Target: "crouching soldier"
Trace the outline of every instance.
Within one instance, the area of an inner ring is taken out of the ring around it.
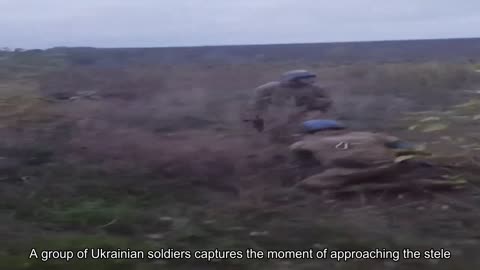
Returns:
[[[349,131],[343,126],[332,120],[314,120],[303,123],[308,133],[291,145],[290,148],[296,160],[300,161],[300,178],[297,187],[312,191],[344,192],[369,191],[405,191],[417,188],[422,189],[452,189],[464,183],[448,181],[440,178],[444,173],[441,168],[430,163],[422,161],[421,157],[429,154],[418,148],[403,141],[396,137],[387,134],[364,131]]]

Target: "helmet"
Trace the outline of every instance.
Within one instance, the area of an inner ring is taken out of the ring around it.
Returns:
[[[282,74],[282,81],[285,82],[289,82],[300,79],[305,78],[313,78],[317,77],[316,75],[306,70],[292,70]]]

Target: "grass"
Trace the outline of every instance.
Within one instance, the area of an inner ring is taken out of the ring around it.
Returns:
[[[478,191],[472,183],[468,190],[452,194],[405,194],[399,197],[358,194],[346,199],[308,194],[288,188],[292,182],[286,149],[268,144],[262,136],[245,129],[239,116],[249,96],[246,90],[273,78],[286,69],[296,68],[299,63],[253,63],[234,66],[219,64],[206,67],[199,64],[147,67],[131,65],[125,68],[88,66],[61,66],[62,57],[23,56],[2,59],[0,71],[4,71],[0,88],[0,116],[3,122],[1,151],[7,160],[15,160],[15,179],[1,183],[0,219],[3,245],[0,249],[0,269],[116,269],[143,270],[163,268],[172,269],[386,269],[471,269],[478,265]],[[311,69],[319,73],[322,81],[331,84],[337,108],[335,116],[361,128],[384,130],[403,135],[416,142],[428,142],[432,137],[455,136],[450,129],[424,133],[405,130],[415,122],[432,115],[409,118],[407,124],[399,121],[402,112],[423,109],[442,109],[456,102],[462,89],[476,86],[479,78],[469,65],[447,63],[389,64],[336,66],[312,65]],[[445,248],[454,251],[453,259],[446,261],[401,261],[394,264],[388,261],[374,260],[340,263],[330,260],[226,260],[207,262],[203,260],[107,261],[44,262],[27,259],[32,246],[38,249],[122,248],[156,250],[161,248],[243,250],[250,248],[259,250],[304,249],[327,247],[331,249],[402,249],[406,247],[414,249]],[[96,92],[101,98],[96,100],[57,101],[50,94],[60,92],[72,96],[87,90]],[[475,137],[476,126],[456,122],[454,131]],[[476,166],[470,166],[468,178],[473,182]],[[448,158],[454,150],[444,149]],[[469,160],[465,155],[457,161]]]
[[[163,222],[169,223],[161,233],[143,235],[115,237],[110,232],[100,230],[92,233],[96,236],[62,236],[57,233],[49,233],[54,237],[25,243],[9,250],[2,262],[7,263],[13,269],[42,269],[42,267],[54,267],[59,261],[43,262],[25,260],[26,250],[32,247],[42,250],[76,250],[84,248],[96,248],[157,250],[168,247],[180,250],[210,249],[231,250],[244,250],[248,248],[259,250],[287,250],[326,247],[330,249],[367,250],[378,248],[397,250],[407,247],[418,250],[442,247],[454,251],[461,247],[462,254],[456,252],[453,260],[437,262],[422,260],[415,263],[402,260],[395,265],[401,269],[423,269],[430,266],[442,269],[453,267],[469,269],[459,263],[462,259],[474,264],[471,255],[476,249],[476,245],[461,244],[459,239],[450,239],[450,244],[442,243],[442,238],[422,235],[422,226],[414,229],[405,228],[388,232],[382,227],[388,216],[399,218],[411,215],[411,211],[418,211],[413,207],[406,209],[387,210],[377,206],[347,209],[340,213],[331,209],[329,215],[322,209],[322,214],[317,216],[308,215],[307,211],[318,211],[312,204],[299,215],[300,208],[293,207],[286,210],[271,209],[266,213],[257,209],[245,209],[249,214],[241,219],[235,214],[208,213],[205,209],[196,217],[191,213],[185,216],[162,217]],[[189,267],[221,267],[229,269],[241,269],[245,267],[264,269],[274,269],[280,261],[223,260],[215,263],[208,263],[202,260],[167,261],[164,263],[171,269],[189,269]],[[347,269],[381,269],[388,262],[376,261],[363,262],[355,261],[337,263],[330,261],[291,260],[286,263],[299,269],[309,269],[309,267],[341,267]],[[68,265],[69,269],[84,269],[88,267],[98,267],[98,269],[109,269],[115,265],[124,269],[150,269],[155,265],[153,261],[143,260],[142,264],[130,260],[116,263],[105,261],[91,261],[89,265],[83,261],[75,261],[55,266],[60,268]],[[65,217],[73,215],[78,220],[96,221],[90,225],[97,225],[96,219],[91,219],[93,213],[98,213],[106,209],[97,206],[98,210],[92,211],[90,207],[83,206],[75,210],[68,208],[60,216]],[[428,228],[427,222],[433,222],[440,212],[431,208],[432,219],[426,217],[424,228]],[[64,226],[63,219],[54,218],[48,222],[59,222]],[[392,221],[392,225],[401,225],[402,221]],[[140,224],[140,220],[130,220],[130,223]],[[435,220],[436,226],[447,223]],[[208,219],[202,218],[200,214],[207,216],[205,212],[209,214]],[[354,224],[363,221],[369,221],[365,224]],[[277,210],[273,215],[271,210]],[[422,236],[422,242],[417,241]],[[450,231],[449,236],[455,235]]]

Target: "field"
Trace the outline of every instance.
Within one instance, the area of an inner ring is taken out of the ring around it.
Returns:
[[[0,154],[0,241],[0,269],[262,269],[473,269],[480,266],[480,209],[478,139],[479,102],[476,97],[480,84],[480,40],[473,39],[368,43],[147,49],[56,48],[42,51],[0,52]],[[333,116],[357,130],[384,131],[424,145],[434,154],[436,162],[450,165],[451,177],[469,182],[463,190],[439,193],[420,191],[394,195],[357,193],[345,198],[307,193],[292,188],[297,173],[292,168],[286,145],[274,145],[242,121],[242,115],[253,87],[278,78],[282,72],[298,68],[313,70],[319,75],[319,82],[327,87],[335,102]],[[447,249],[453,253],[449,260],[352,260],[348,261],[287,259],[265,260],[232,259],[209,262],[202,260],[135,260],[48,261],[28,259],[32,247],[38,250],[74,250],[87,248],[156,250],[160,249],[285,250],[331,249],[352,250],[389,249]]]

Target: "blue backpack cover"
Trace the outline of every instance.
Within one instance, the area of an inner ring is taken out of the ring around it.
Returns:
[[[305,131],[309,133],[314,132],[326,130],[339,129],[345,129],[346,127],[342,124],[334,120],[325,120],[321,119],[323,120],[311,120],[303,122],[303,127]]]

